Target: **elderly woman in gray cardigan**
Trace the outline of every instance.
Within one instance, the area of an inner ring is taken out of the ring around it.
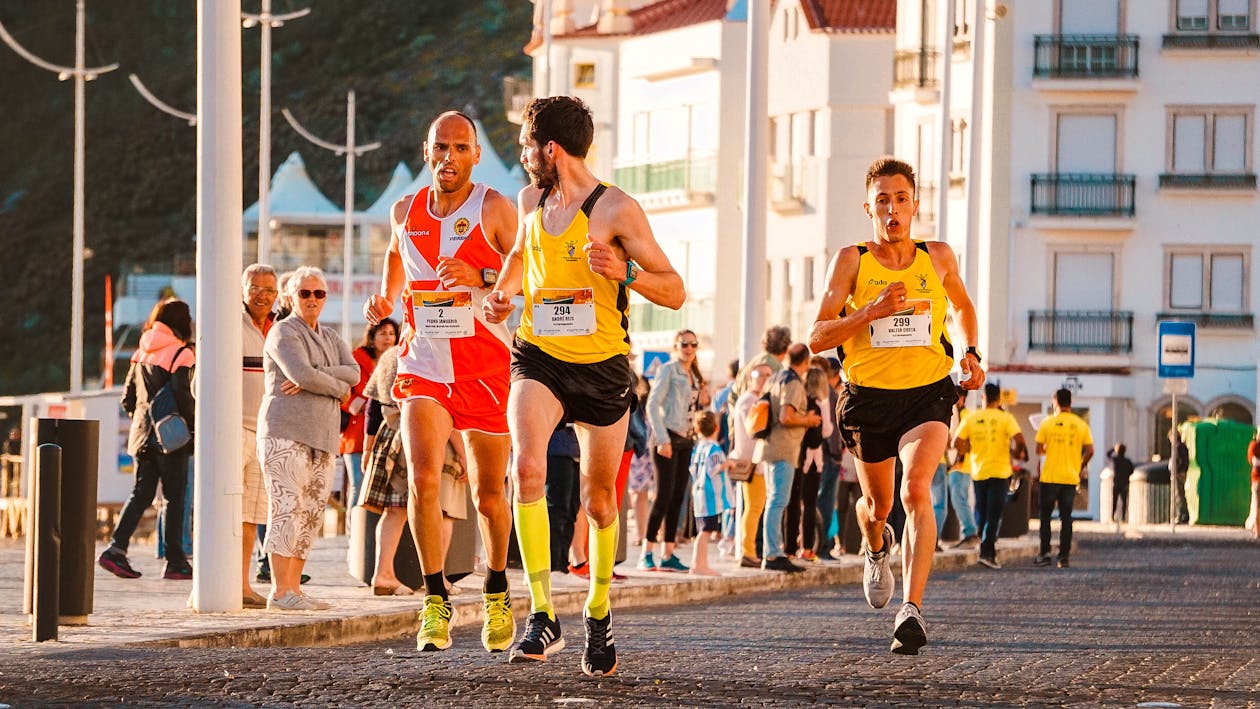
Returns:
[[[323,511],[331,488],[334,462],[339,450],[340,404],[359,380],[359,369],[346,342],[332,329],[318,324],[327,296],[327,284],[321,269],[305,266],[296,270],[285,286],[295,306],[292,313],[272,327],[265,342],[263,362],[265,390],[258,417],[258,448],[268,494],[268,526],[264,549],[271,561],[273,587],[267,601],[268,608],[283,610],[325,610],[330,605],[302,594],[299,584],[302,570],[313,540],[323,522]]]

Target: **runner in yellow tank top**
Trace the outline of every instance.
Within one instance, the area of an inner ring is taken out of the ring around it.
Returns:
[[[524,291],[527,307],[512,350],[512,385],[508,402],[508,421],[512,436],[516,531],[533,604],[524,634],[511,650],[510,662],[542,661],[565,646],[550,598],[549,516],[545,499],[547,441],[560,421],[574,422],[581,451],[581,494],[589,521],[590,588],[583,614],[587,638],[580,669],[587,675],[610,675],[617,667],[608,594],[614,561],[618,515],[615,482],[626,435],[632,390],[625,316],[629,289],[656,304],[678,310],[686,299],[683,283],[655,239],[641,206],[622,191],[599,182],[584,162],[594,134],[590,110],[578,99],[565,96],[536,99],[526,107],[520,137],[521,161],[532,182],[517,197],[522,231],[492,292],[484,299],[484,313],[489,322],[503,322],[512,310],[511,296]]]
[[[809,338],[814,353],[835,347],[849,378],[839,402],[837,416],[845,444],[854,452],[863,494],[856,507],[866,560],[863,586],[868,603],[878,609],[891,601],[896,586],[887,555],[894,540],[887,520],[893,505],[895,458],[900,457],[905,473],[904,501],[908,519],[902,544],[904,602],[896,618],[891,649],[898,654],[916,654],[928,638],[920,609],[936,543],[936,529],[930,492],[931,480],[948,442],[948,424],[956,392],[948,374],[955,353],[943,327],[946,303],[952,306],[967,349],[960,363],[966,389],[981,387],[985,377],[975,345],[978,332],[974,308],[959,276],[955,254],[944,242],[917,243],[910,238],[910,225],[918,207],[913,167],[888,156],[872,163],[866,172],[867,202],[863,205],[872,223],[873,240],[842,249],[829,265],[828,284]]]

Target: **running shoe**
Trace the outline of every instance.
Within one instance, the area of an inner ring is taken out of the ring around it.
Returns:
[[[542,662],[565,647],[559,623],[544,611],[539,611],[528,616],[526,628],[522,638],[512,647],[509,657],[509,663],[519,663],[534,661]]]
[[[1052,561],[1051,557],[1047,554],[1046,554],[1036,556],[1033,562],[1034,566],[1041,567],[1047,567],[1051,565]]]
[[[172,565],[168,563],[164,571],[163,578],[167,580],[191,580],[193,577],[193,570],[190,564],[178,565]]]
[[[514,640],[515,632],[515,622],[511,610],[511,604],[509,593],[505,591],[500,593],[484,593],[484,621],[481,636],[483,646],[487,651],[492,653],[501,652],[510,648]]]
[[[326,610],[331,608],[332,604],[328,602],[316,599],[299,590],[298,594],[310,605],[312,610]]]
[[[588,562],[583,562],[580,564],[568,564],[568,573],[575,576],[585,579],[589,579],[590,573],[590,568]]]
[[[126,554],[121,552],[108,549],[102,553],[98,559],[98,564],[103,568],[121,578],[130,579],[138,578],[142,576],[141,572],[134,570],[130,565]]]
[[[991,569],[1002,569],[1001,564],[997,561],[995,556],[981,556],[978,560],[979,564]]]
[[[1057,566],[1062,569],[1069,568],[1069,557],[1065,556],[1060,556],[1057,561]]]
[[[598,675],[607,676],[614,674],[617,666],[617,661],[613,635],[611,629],[611,610],[604,619],[595,619],[587,616],[584,610],[584,618],[586,629],[586,642],[581,663],[582,672],[590,677]]]
[[[651,552],[644,552],[638,563],[638,567],[640,570],[651,571],[656,570],[656,565],[653,556]]]
[[[292,591],[287,591],[278,596],[270,595],[266,602],[267,610],[298,611],[325,610],[331,606]]]
[[[800,556],[800,560],[815,563],[817,564],[818,558],[814,551],[810,549],[806,549],[801,552]]]
[[[903,605],[896,618],[893,639],[891,646],[891,652],[905,655],[917,655],[920,648],[926,644],[927,640],[926,627],[919,609],[912,603],[907,602]]]
[[[866,599],[872,608],[883,608],[891,599],[895,590],[895,579],[890,564],[889,555],[893,542],[893,532],[887,523],[883,529],[883,548],[878,552],[872,552],[863,540],[863,549],[865,564],[863,579],[863,588]]]
[[[675,555],[671,555],[667,558],[662,560],[658,566],[658,570],[663,571],[682,573],[688,572],[689,568]]]
[[[419,615],[421,626],[417,636],[417,648],[422,651],[436,651],[448,649],[452,643],[449,630],[449,624],[453,609],[450,602],[437,595],[429,595],[424,598],[422,610]]]

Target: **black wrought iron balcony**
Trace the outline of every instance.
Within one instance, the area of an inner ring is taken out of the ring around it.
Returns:
[[[1035,174],[1031,176],[1031,213],[1035,215],[1066,216],[1135,216],[1135,176],[1122,174],[1072,173],[1054,173],[1050,174]]]
[[[923,89],[936,89],[939,85],[937,64],[940,60],[940,52],[928,49],[921,50],[899,51],[895,53],[893,85],[894,89],[918,88]]]
[[[1161,188],[1216,189],[1255,189],[1257,184],[1255,173],[1227,173],[1173,174],[1167,173],[1160,175],[1159,184]]]
[[[1133,78],[1138,76],[1138,54],[1139,41],[1137,35],[1036,35],[1035,40],[1034,77],[1041,78]]]
[[[1243,329],[1248,330],[1254,328],[1254,315],[1250,313],[1231,313],[1189,312],[1181,311],[1179,312],[1161,312],[1156,315],[1156,320],[1174,320],[1196,323],[1199,327],[1225,329]]]
[[[1131,311],[1052,311],[1029,311],[1028,327],[1029,331],[1028,347],[1030,351],[1073,353],[1128,353],[1132,351],[1132,335],[1134,315]]]
[[[1197,33],[1187,32],[1164,34],[1162,43],[1163,49],[1205,49],[1209,50],[1218,49],[1224,50],[1260,48],[1260,35],[1244,33]]]

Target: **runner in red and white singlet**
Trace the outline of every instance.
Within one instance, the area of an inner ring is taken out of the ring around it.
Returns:
[[[392,392],[401,409],[401,435],[409,473],[408,517],[425,579],[425,593],[416,645],[422,650],[445,650],[452,644],[449,628],[452,611],[443,570],[449,539],[438,498],[448,443],[453,444],[469,476],[486,552],[487,570],[483,593],[485,615],[481,642],[488,652],[504,651],[513,644],[515,630],[505,569],[512,514],[504,490],[510,444],[506,416],[509,382],[509,338],[505,325],[487,323],[480,302],[495,284],[504,256],[515,244],[518,222],[514,204],[496,191],[471,182],[471,173],[480,156],[475,123],[461,112],[445,112],[431,124],[424,146],[425,161],[432,173],[433,184],[396,202],[391,213],[392,232],[380,291],[366,302],[363,313],[372,324],[390,315],[400,294],[408,328],[400,346],[399,370]]]

